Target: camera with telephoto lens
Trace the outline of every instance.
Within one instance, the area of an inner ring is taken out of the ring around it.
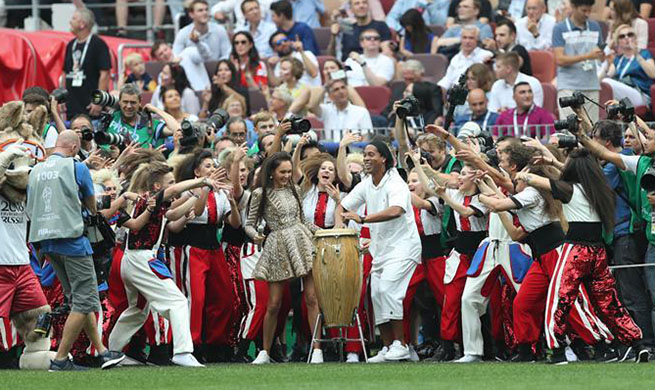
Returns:
[[[37,317],[36,324],[34,330],[34,332],[38,334],[42,337],[47,337],[49,334],[52,326],[52,322],[53,318],[68,314],[70,311],[70,307],[66,302],[56,308],[50,312],[42,313]]]
[[[93,131],[89,128],[87,127],[85,127],[80,130],[81,134],[81,139],[84,141],[90,141],[94,140],[94,135]]]
[[[228,113],[224,110],[219,108],[215,110],[207,120],[207,123],[215,129],[215,130],[220,129],[226,124],[230,117]]]
[[[563,130],[567,130],[571,133],[576,134],[579,130],[579,124],[577,115],[573,114],[569,114],[564,120],[558,120],[554,121],[554,126],[555,130],[561,131]]]
[[[55,100],[58,103],[65,103],[68,97],[68,91],[64,88],[58,88],[54,90],[53,90],[51,94],[51,95]]]
[[[420,150],[420,160],[421,164],[426,164],[431,166],[433,159],[432,155],[428,152],[423,150]],[[414,162],[411,157],[407,156],[405,161],[409,169],[410,170],[414,169],[415,165]]]
[[[397,117],[401,119],[405,119],[408,117],[412,117],[420,115],[420,104],[417,98],[412,95],[410,95],[405,98],[399,101],[396,110]]]
[[[610,105],[606,107],[607,118],[613,120],[620,119],[625,122],[631,122],[634,120],[635,110],[633,103],[627,98],[624,98],[620,100],[618,104]]]
[[[467,79],[465,71],[460,77],[457,83],[450,88],[448,92],[448,102],[450,106],[454,107],[465,104],[469,92],[466,83]]]
[[[311,125],[310,121],[299,116],[293,115],[286,119],[291,123],[291,129],[286,134],[303,134],[307,132],[311,129]]]
[[[572,134],[564,132],[552,134],[558,138],[557,147],[561,149],[566,149],[570,150],[578,146],[578,141],[576,136]]]
[[[179,141],[181,147],[190,147],[194,146],[198,143],[199,135],[200,131],[192,122],[187,119],[184,119],[181,124],[182,137]]]
[[[94,138],[95,142],[99,145],[112,145],[119,146],[128,143],[128,138],[124,135],[120,134],[116,134],[98,131],[94,134]]]
[[[91,97],[91,101],[93,104],[105,107],[109,107],[114,108],[118,107],[118,98],[112,95],[105,91],[101,90],[93,90]]]
[[[585,102],[585,95],[580,92],[574,92],[571,96],[561,97],[559,99],[559,103],[562,108],[568,107],[577,108],[582,107]]]

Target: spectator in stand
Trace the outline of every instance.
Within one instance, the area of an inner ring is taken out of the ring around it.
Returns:
[[[653,0],[631,0],[633,7],[639,17],[645,20],[651,18],[651,14],[653,7]],[[607,0],[607,5],[604,11],[603,15],[605,20],[610,19],[612,10],[612,6],[613,0]],[[623,24],[622,22],[618,24]]]
[[[159,75],[159,84],[153,93],[151,101],[154,106],[160,109],[164,108],[161,97],[161,88],[169,86],[174,86],[180,94],[182,100],[181,101],[183,111],[187,112],[194,115],[198,114],[200,110],[200,106],[197,95],[195,93],[190,87],[189,81],[186,76],[186,73],[183,67],[176,63],[167,63],[162,69]]]
[[[613,46],[615,36],[615,32],[618,27],[624,25],[628,25],[632,26],[637,38],[638,49],[646,49],[648,45],[648,24],[645,20],[640,18],[633,4],[633,0],[614,0],[609,3],[610,13],[610,19],[609,32],[606,41],[608,48]]]
[[[303,64],[298,59],[291,57],[285,57],[280,62],[280,79],[281,83],[280,86],[289,92],[295,101],[302,101],[304,102],[303,106],[309,102],[310,92],[309,86],[300,83],[300,79],[304,73]]]
[[[548,50],[552,45],[552,32],[556,22],[555,18],[546,12],[546,6],[544,0],[527,0],[525,5],[526,11],[526,16],[518,20],[516,24],[517,34],[517,41],[529,51],[534,50]]]
[[[406,26],[402,25],[401,18],[408,10],[413,9],[419,10],[426,25],[444,25],[446,22],[448,14],[447,13],[451,0],[396,0],[388,15],[387,14],[386,22],[389,27],[399,32],[403,31]]]
[[[197,54],[197,51],[191,50],[182,51],[181,57],[176,57],[170,45],[162,40],[157,40],[153,45],[151,52],[151,57],[156,60],[161,62],[176,63],[183,67],[187,76],[191,89],[200,91],[210,88],[210,82],[204,64],[201,59]],[[191,55],[192,51],[196,53],[196,56]]]
[[[482,131],[490,131],[492,126],[495,124],[498,118],[498,114],[489,110],[488,107],[488,100],[485,91],[479,88],[476,88],[469,91],[467,98],[468,107],[470,108],[471,113],[467,115],[465,114],[455,116],[453,132],[457,137],[458,130],[466,123],[472,121],[479,125]]]
[[[290,107],[293,102],[293,99],[289,92],[279,87],[274,89],[269,98],[267,95],[268,109],[274,116],[275,120],[279,123],[288,116]]]
[[[273,74],[270,80],[270,85],[279,85],[280,69],[280,59],[284,57],[289,56],[301,61],[304,71],[299,83],[303,85],[318,86],[322,85],[319,73],[319,65],[318,60],[312,52],[304,49],[302,41],[298,37],[293,41],[283,32],[277,32],[270,37],[269,43],[271,48],[275,51],[275,55],[268,59],[268,64],[273,67]]]
[[[249,32],[245,31],[241,31],[234,34],[232,38],[232,52],[230,58],[237,71],[237,78],[241,87],[252,88],[259,88],[263,85],[268,85],[268,75],[265,63],[261,61],[253,39]]]
[[[301,22],[306,24],[312,28],[316,28],[321,27],[320,18],[325,12],[324,2],[321,0],[290,0],[293,9],[294,21]]]
[[[404,57],[410,57],[415,53],[419,54],[424,53],[436,53],[438,37],[426,26],[420,12],[416,9],[410,9],[402,15],[400,22],[406,34],[401,37],[399,47],[400,54]]]
[[[363,50],[360,44],[360,36],[363,31],[370,29],[375,29],[381,37],[382,42],[387,42],[391,40],[391,33],[386,23],[382,21],[372,20],[370,13],[369,0],[349,0],[350,7],[356,21],[352,25],[352,32],[341,31],[341,26],[339,22],[343,16],[336,10],[331,27],[331,39],[328,48],[328,54],[333,56],[338,57],[336,50],[337,44],[337,36],[341,34],[340,40],[341,46],[341,60],[346,61],[352,51],[362,54]]]
[[[450,5],[448,9],[448,17],[445,26],[449,28],[458,23],[461,17],[459,13],[459,6],[462,1],[460,0],[451,0]],[[480,0],[479,8],[479,13],[478,20],[482,23],[487,24],[493,20],[492,10],[492,6],[489,0]]]
[[[116,6],[115,13],[117,29],[116,36],[120,37],[124,37],[128,36],[126,28],[128,24],[128,17],[129,9],[127,5],[128,2],[136,2],[139,0],[116,0]],[[153,25],[152,27],[155,32],[159,32],[159,29],[163,24],[166,12],[166,4],[165,0],[154,0],[153,13]]]
[[[632,102],[634,106],[650,106],[650,89],[654,82],[655,76],[655,63],[649,51],[645,49],[639,49],[638,36],[632,26],[626,24],[618,27],[615,31],[613,39],[620,54],[614,58],[609,67],[607,77],[602,80],[611,86],[613,93],[613,99],[618,100],[626,97]],[[608,62],[613,58],[609,57]]]
[[[527,75],[532,76],[531,63],[528,51],[521,45],[516,43],[516,28],[513,22],[508,19],[504,19],[496,24],[495,33],[495,40],[487,40],[482,43],[486,49],[501,53],[516,52],[520,58],[520,72]]]
[[[380,53],[381,45],[381,37],[375,29],[368,29],[363,31],[360,37],[360,44],[363,49],[363,56],[356,52],[351,52],[344,65],[351,68],[347,73],[348,83],[354,87],[358,86],[367,85],[378,86],[385,85],[392,80],[395,72],[395,65],[393,59]]]
[[[504,111],[498,118],[495,125],[500,126],[493,131],[493,136],[510,135],[517,137],[524,135],[529,137],[542,139],[554,132],[554,115],[539,106],[534,102],[532,90],[530,83],[523,81],[514,85],[513,90],[513,97],[515,101],[515,107]],[[543,125],[541,126],[527,127],[531,125]]]
[[[480,0],[461,0],[457,8],[458,19],[456,24],[451,25],[437,42],[437,49],[445,54],[453,53],[457,53],[461,40],[462,31],[465,26],[475,26],[479,30],[478,39],[482,41],[489,38],[493,38],[493,34],[489,24],[479,21],[481,5]]]
[[[248,31],[252,36],[254,40],[256,49],[263,58],[273,57],[274,53],[269,44],[269,39],[277,30],[276,26],[270,21],[263,19],[260,1],[256,0],[244,0],[241,4],[239,8],[243,13],[245,20],[236,26],[235,32],[244,31]],[[219,2],[218,5],[227,2]],[[266,5],[265,0],[263,5]]]
[[[491,89],[489,103],[489,110],[500,113],[510,108],[515,108],[514,85],[520,82],[527,82],[531,85],[535,103],[539,106],[543,106],[543,89],[539,80],[533,77],[519,72],[519,66],[520,58],[518,54],[514,52],[502,53],[496,57],[495,71],[497,79]]]
[[[174,118],[180,123],[186,119],[193,122],[198,120],[197,116],[184,111],[181,102],[181,95],[174,86],[170,85],[171,86],[166,86],[161,89],[160,94],[164,109],[165,112],[169,114]]]
[[[316,55],[321,55],[313,30],[306,23],[294,21],[292,4],[285,0],[280,0],[271,4],[272,18],[279,31],[283,32],[291,39],[295,40],[296,36],[299,37],[303,44],[304,49],[310,51]]]
[[[257,2],[262,9],[260,12],[260,19],[265,21],[270,22],[270,11],[271,0],[221,0],[212,6],[211,10],[211,14],[219,23],[223,23],[234,20],[236,26],[243,25],[248,22],[248,13],[244,8],[244,4],[251,1]]]
[[[460,76],[472,65],[476,63],[483,63],[492,58],[493,53],[478,47],[479,30],[477,26],[473,25],[466,25],[461,28],[461,44],[459,53],[454,56],[450,62],[445,76],[437,83],[442,89],[444,93],[457,82]],[[463,0],[467,2],[472,0]]]
[[[211,115],[211,113],[222,106],[227,97],[232,96],[237,99],[242,100],[243,104],[247,106],[249,96],[247,88],[241,86],[238,81],[236,68],[229,60],[220,60],[212,77],[212,81],[211,90],[203,92],[203,105],[198,117],[205,119]]]
[[[125,67],[130,73],[125,80],[119,79],[119,88],[125,83],[135,83],[143,92],[154,92],[157,86],[157,82],[146,72],[145,63],[142,56],[138,53],[134,52],[126,56],[125,61]]]
[[[571,0],[571,15],[562,22],[557,23],[553,31],[553,50],[557,66],[557,77],[558,99],[565,96],[569,96],[575,91],[583,92],[593,103],[586,102],[584,106],[592,121],[597,121],[599,116],[598,107],[595,103],[599,100],[600,83],[597,74],[597,61],[603,61],[605,56],[603,50],[599,47],[603,45],[601,28],[597,22],[588,19],[595,0]],[[560,107],[559,112],[560,118],[564,118],[573,112],[569,107],[564,108]]]
[[[475,89],[481,89],[484,91],[487,98],[487,102],[489,101],[491,88],[495,80],[495,75],[490,66],[482,63],[475,63],[469,67],[466,71],[467,76],[466,81],[466,87],[469,92]],[[467,116],[471,114],[471,110],[468,105],[468,101],[464,104],[456,107],[454,113],[454,117],[456,118],[460,116]]]
[[[99,89],[105,91],[109,89],[111,62],[108,46],[99,36],[91,33],[95,23],[95,18],[92,12],[85,8],[75,10],[70,21],[70,30],[76,37],[67,44],[66,49],[63,69],[66,89],[70,92],[66,102],[67,114],[70,118],[81,113],[87,113],[93,117],[100,115],[102,107],[91,103],[91,95],[93,90]]]
[[[222,108],[229,114],[230,118],[245,118],[246,108],[242,100],[239,99],[234,96],[229,96],[224,102]],[[248,133],[250,133],[254,131],[253,123],[249,119],[245,119],[246,124]],[[227,127],[225,126],[217,132],[216,136],[219,137],[223,136],[225,134]]]
[[[217,61],[220,59],[228,58],[231,50],[229,37],[224,27],[214,23],[209,23],[210,18],[208,8],[208,4],[206,0],[192,0],[189,9],[189,14],[193,22],[180,30],[176,36],[173,45],[173,51],[174,55],[195,64],[195,71],[189,75],[194,86],[197,84],[202,86],[199,90],[207,89],[209,86],[209,81],[203,63],[207,61]]]
[[[386,117],[388,117],[392,114],[394,102],[402,99],[406,87],[410,84],[422,81],[425,70],[424,66],[419,60],[409,59],[400,64],[402,79],[404,83],[393,83],[391,91],[391,97],[389,103],[381,114]]]
[[[323,79],[326,83],[333,79],[345,79],[346,75],[344,67],[342,63],[335,59],[327,59],[323,65]],[[321,86],[312,87],[311,91],[310,106],[313,106],[315,101],[320,101],[321,95],[323,98],[323,103],[329,103],[330,101],[328,95],[323,94],[324,88],[321,84]],[[365,103],[354,87],[347,85],[349,101],[353,104],[362,107],[366,107]]]
[[[311,108],[311,109],[323,123],[326,138],[338,142],[341,138],[342,132],[346,130],[363,132],[373,128],[370,115],[367,109],[351,104],[348,98],[347,82],[343,79],[336,79],[327,83],[323,93],[329,95],[331,103],[320,103],[324,99],[319,99],[316,105]]]

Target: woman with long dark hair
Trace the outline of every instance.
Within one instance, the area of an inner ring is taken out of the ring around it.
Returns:
[[[270,353],[286,281],[296,278],[303,278],[304,296],[308,311],[308,320],[310,329],[314,329],[319,311],[312,273],[313,251],[314,245],[312,239],[316,226],[304,221],[302,203],[298,189],[292,181],[293,168],[290,154],[282,152],[278,152],[269,157],[264,163],[259,176],[261,187],[252,192],[248,216],[245,228],[248,236],[258,245],[263,246],[262,254],[253,271],[254,278],[266,280],[269,285],[269,296],[263,331],[263,347],[253,364],[263,364],[270,363]],[[312,363],[323,363],[321,347],[317,342],[313,347]]]
[[[197,97],[195,93],[191,88],[184,69],[178,63],[167,63],[162,69],[159,75],[159,84],[153,93],[151,101],[154,106],[161,109],[164,109],[162,90],[164,86],[176,88],[181,98],[181,103],[183,111],[196,116],[200,110],[200,105]]]
[[[399,22],[405,31],[405,35],[401,36],[399,48],[401,54],[406,57],[409,57],[416,53],[428,53],[435,54],[437,50],[436,44],[438,37],[427,27],[421,14],[417,9],[411,8],[402,15]]]
[[[563,211],[569,226],[554,273],[550,282],[546,307],[546,338],[548,346],[553,352],[551,363],[566,364],[565,347],[571,309],[575,306],[582,284],[586,289],[595,311],[612,333],[621,343],[634,347],[636,354],[636,362],[648,361],[649,351],[641,346],[642,333],[640,328],[636,325],[625,307],[619,302],[615,281],[607,265],[607,256],[603,243],[603,230],[613,232],[615,200],[614,193],[607,183],[597,160],[584,148],[574,150],[570,153],[559,180],[548,179],[526,171],[518,174],[516,178],[533,187],[552,192],[553,197],[563,202]]]
[[[223,59],[218,62],[215,70],[212,76],[212,81],[210,90],[204,91],[202,95],[202,108],[199,115],[201,119],[207,118],[212,112],[221,107],[228,97],[232,96],[242,101],[246,107],[249,107],[248,102],[249,95],[247,88],[240,85],[238,78],[237,71],[233,63],[228,60]]]
[[[252,36],[248,31],[241,31],[234,34],[232,41],[232,47],[231,60],[238,72],[238,79],[241,86],[252,88],[257,88],[268,84],[268,75],[266,65],[261,61]]]

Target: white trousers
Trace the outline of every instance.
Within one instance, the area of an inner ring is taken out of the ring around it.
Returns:
[[[559,100],[561,97],[570,96],[577,91],[569,90],[559,90],[557,95],[558,99],[559,115],[560,119],[565,119],[569,115],[574,113],[570,107],[562,108],[559,104]],[[599,120],[599,107],[585,99],[584,109],[585,108],[592,122],[595,122]],[[602,105],[606,102],[599,102],[599,91],[582,90],[581,92],[586,96],[593,101]]]
[[[491,287],[498,275],[494,270],[501,266],[517,293],[520,286],[514,279],[510,262],[510,242],[502,241],[491,241],[485,239],[478,250],[483,250],[485,242],[489,242],[482,265],[482,269],[477,276],[471,276],[467,277],[462,299],[462,333],[464,354],[483,356],[484,348],[480,317],[486,312],[490,297],[482,295],[483,289]],[[529,255],[532,253],[527,245],[522,245],[523,250]],[[493,275],[493,280],[489,278]]]
[[[400,261],[394,261],[386,263],[381,267],[373,267],[370,276],[370,280],[371,296],[375,319],[376,326],[394,320],[403,320],[403,302],[411,279],[415,270],[417,263],[409,259],[405,259]]]
[[[602,81],[610,85],[612,89],[614,100],[620,100],[624,98],[628,98],[632,102],[635,107],[640,106],[649,105],[650,103],[648,100],[647,96],[637,89],[629,86],[617,80],[610,78],[604,78]],[[601,102],[602,104],[606,102]]]
[[[190,328],[190,317],[187,298],[181,293],[171,278],[162,279],[153,272],[148,263],[156,255],[150,250],[126,250],[121,263],[121,277],[124,283],[129,307],[122,313],[109,337],[109,349],[114,350],[122,350],[129,342],[131,338],[143,325],[151,308],[169,320],[173,336],[174,354],[193,352],[193,346]],[[147,303],[142,309],[137,306],[137,302],[139,294],[145,297]]]

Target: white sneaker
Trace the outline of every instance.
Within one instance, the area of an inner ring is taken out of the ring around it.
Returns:
[[[320,364],[324,362],[323,357],[322,350],[320,349],[314,349],[312,355],[310,363],[313,364]]]
[[[482,361],[481,357],[482,356],[465,354],[464,356],[453,362],[456,363],[477,363]]]
[[[258,354],[256,358],[251,364],[258,365],[265,364],[269,364],[271,361],[269,356],[266,350],[261,350]]]
[[[565,355],[568,362],[577,362],[578,360],[578,358],[574,351],[569,347],[571,346],[567,346],[565,349]]]
[[[360,363],[359,356],[357,353],[353,353],[351,352],[347,354],[346,363]]]
[[[377,355],[368,359],[368,363],[382,363],[386,361],[384,356],[388,353],[389,349],[388,347],[384,346],[378,353]]]
[[[179,353],[181,354],[176,354],[172,357],[171,361],[176,365],[187,367],[206,367],[197,361],[193,354],[189,353]]]
[[[391,345],[388,351],[385,356],[385,360],[395,361],[406,360],[410,358],[410,353],[408,347],[403,345],[399,340],[395,340]]]
[[[409,358],[410,361],[415,362],[419,362],[420,360],[420,359],[413,345],[409,344],[408,343],[410,357]]]

